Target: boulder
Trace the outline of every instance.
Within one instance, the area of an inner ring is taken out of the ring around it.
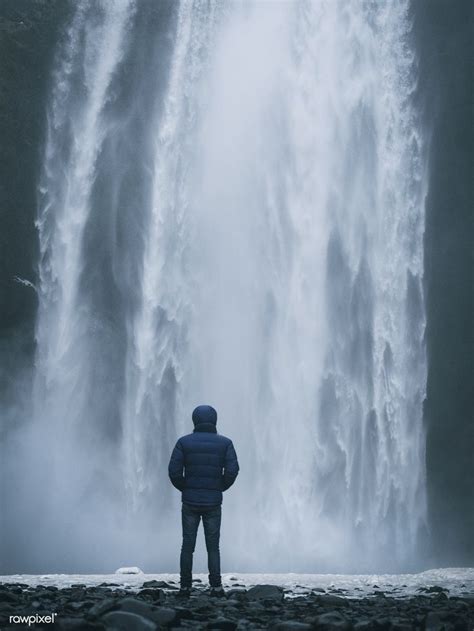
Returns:
[[[138,614],[126,611],[113,611],[108,613],[101,618],[107,629],[112,629],[115,631],[157,631],[158,625],[153,621]]]
[[[250,600],[263,600],[265,599],[283,601],[283,590],[280,586],[263,584],[261,585],[257,585],[249,589],[246,593],[246,597]]]
[[[319,631],[348,631],[351,626],[347,619],[341,615],[338,611],[332,611],[320,615],[316,617],[314,621],[316,629]]]
[[[88,612],[88,616],[93,617],[98,617],[117,607],[118,607],[118,600],[111,598],[107,598],[101,601],[100,601],[91,607]]]
[[[142,586],[142,588],[151,588],[156,589],[154,588],[167,589],[176,589],[176,587],[171,585],[165,581],[149,580],[151,581],[145,581]]]
[[[151,600],[155,602],[159,602],[164,603],[166,600],[166,596],[162,589],[150,588],[142,589],[137,593],[141,596],[144,596]]]
[[[55,624],[51,625],[54,629],[58,629],[61,631],[103,631],[104,628],[102,624],[98,622],[95,623],[82,618],[66,617],[58,618]],[[42,627],[46,629],[46,626]]]
[[[311,631],[312,627],[311,624],[290,620],[284,621],[276,624],[273,628],[276,631]]]
[[[237,622],[221,617],[223,618],[218,618],[209,622],[207,626],[208,629],[219,629],[225,631],[234,631],[237,627]]]
[[[146,617],[151,618],[156,608],[149,603],[143,600],[132,597],[126,597],[118,601],[119,609],[125,611],[137,614]]]
[[[445,626],[441,619],[440,615],[436,612],[429,612],[426,616],[424,625],[425,631],[442,631]]]
[[[162,626],[170,624],[176,621],[178,616],[178,613],[176,609],[165,607],[159,607],[154,610],[153,615],[153,619],[158,625]],[[185,617],[184,615],[179,617]]]
[[[340,596],[329,594],[324,594],[320,595],[317,595],[315,599],[317,603],[323,606],[330,607],[338,607],[345,606],[349,603],[346,598]]]

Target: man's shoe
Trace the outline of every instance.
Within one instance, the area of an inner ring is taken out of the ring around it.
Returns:
[[[177,595],[180,598],[189,598],[190,596],[191,591],[190,588],[180,588],[180,589]]]
[[[225,597],[226,594],[222,586],[218,586],[220,587],[212,587],[210,592],[210,596],[213,597]]]

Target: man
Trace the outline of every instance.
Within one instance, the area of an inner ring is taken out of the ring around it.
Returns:
[[[168,469],[171,482],[182,494],[182,523],[183,539],[180,558],[180,595],[189,596],[192,585],[192,565],[198,527],[202,517],[208,558],[209,580],[212,596],[224,596],[221,580],[219,543],[221,516],[222,492],[228,489],[235,481],[239,468],[236,452],[230,439],[218,434],[216,428],[217,414],[215,409],[207,405],[200,405],[193,411],[192,418],[195,427],[193,433],[181,437],[177,442],[172,453]]]

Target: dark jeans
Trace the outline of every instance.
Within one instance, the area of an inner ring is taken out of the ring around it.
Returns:
[[[182,503],[182,522],[183,540],[180,558],[180,583],[182,588],[191,588],[192,584],[192,565],[197,533],[201,517],[203,522],[206,546],[208,555],[209,583],[211,587],[221,587],[220,558],[219,543],[221,519],[221,505],[208,507],[196,506]]]

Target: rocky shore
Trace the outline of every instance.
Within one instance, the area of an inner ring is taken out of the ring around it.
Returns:
[[[171,581],[144,581],[138,590],[125,589],[119,584],[105,583],[95,586],[80,584],[61,588],[51,585],[30,586],[24,583],[0,583],[0,629],[55,629],[77,631],[156,631],[160,629],[220,629],[224,630],[271,629],[282,631],[312,630],[331,631],[470,631],[474,628],[474,596],[451,596],[445,587],[433,586],[419,589],[419,595],[396,597],[378,590],[362,598],[346,598],[342,590],[315,588],[303,593],[273,585],[258,585],[248,588],[237,582],[227,589],[225,597],[210,597],[207,587],[197,578],[190,598],[180,599],[177,584]]]

